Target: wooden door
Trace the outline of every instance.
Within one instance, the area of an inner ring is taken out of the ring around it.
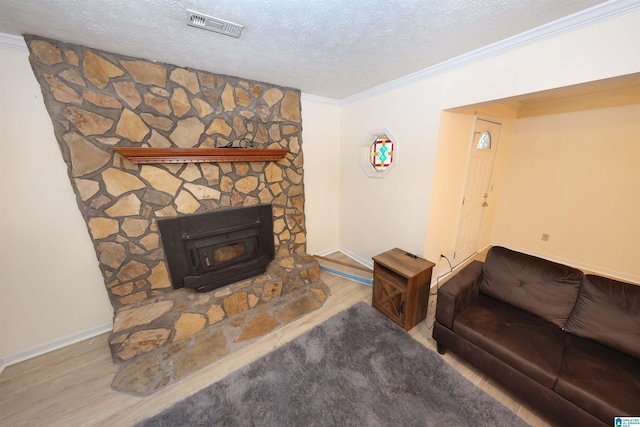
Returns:
[[[501,124],[479,119],[477,119],[475,125],[469,153],[469,158],[463,196],[460,208],[453,264],[457,265],[477,252],[479,238],[482,227],[485,209],[489,202],[489,191],[497,146],[501,128]]]

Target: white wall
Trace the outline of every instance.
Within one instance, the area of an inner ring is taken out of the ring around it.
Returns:
[[[14,50],[3,45],[0,49],[0,332],[0,358],[9,364],[38,352],[41,346],[65,344],[86,333],[91,334],[111,328],[112,311],[94,250],[76,202],[54,134],[50,118],[43,103],[41,91],[29,64],[27,50]]]
[[[302,133],[304,162],[305,210],[307,230],[307,253],[316,255],[325,254],[338,249],[339,219],[338,212],[340,187],[339,182],[339,155],[340,149],[339,130],[340,108],[337,102],[333,102],[302,94],[302,119],[303,129]]]
[[[340,215],[340,246],[348,253],[357,259],[370,265],[372,256],[396,247],[422,256],[428,207],[431,194],[431,184],[440,117],[440,106],[439,101],[442,84],[441,79],[435,78],[344,105],[341,115]],[[383,179],[367,177],[360,166],[360,151],[370,130],[386,128],[396,137],[395,158],[396,164]]]

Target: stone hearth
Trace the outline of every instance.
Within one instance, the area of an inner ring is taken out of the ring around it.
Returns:
[[[206,293],[196,293],[184,288],[169,295],[164,295],[142,305],[121,310],[116,314],[110,344],[113,357],[120,366],[112,385],[114,389],[138,395],[148,395],[177,381],[281,327],[322,306],[329,294],[329,289],[320,279],[320,269],[317,261],[309,255],[295,255],[275,260],[269,265],[265,274]]]
[[[300,94],[299,90],[135,58],[33,36],[25,36],[33,71],[42,88],[42,93],[77,201],[92,240],[114,314],[114,329],[110,341],[113,358],[120,365],[113,388],[139,394],[149,394],[183,377],[257,337],[320,306],[328,294],[328,288],[320,281],[317,262],[305,254],[306,248]],[[272,204],[275,257],[266,274],[207,293],[197,294],[190,290],[172,288],[156,219],[258,204]],[[114,151],[112,147],[157,148],[218,148],[226,146],[289,150],[285,157],[276,161],[135,164]]]

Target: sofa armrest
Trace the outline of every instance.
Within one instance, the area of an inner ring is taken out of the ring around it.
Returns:
[[[450,279],[438,290],[436,308],[436,321],[450,329],[453,329],[453,322],[457,315],[460,314],[473,298],[479,294],[479,287],[483,271],[483,263],[479,261],[473,261]]]

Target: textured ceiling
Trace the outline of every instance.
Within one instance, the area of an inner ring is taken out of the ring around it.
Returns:
[[[604,2],[600,0],[247,0],[0,0],[0,33],[19,35],[27,33],[137,57],[296,88],[308,94],[341,99],[416,72],[460,55],[524,32]],[[186,8],[244,25],[241,37],[237,39],[186,26]]]

